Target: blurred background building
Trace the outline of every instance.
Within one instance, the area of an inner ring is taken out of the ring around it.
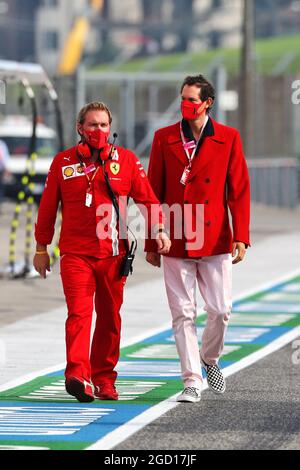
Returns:
[[[2,56],[18,59],[33,58],[43,64],[53,74],[56,69],[69,34],[79,18],[89,18],[89,25],[84,50],[85,60],[89,63],[101,63],[123,57],[146,55],[152,56],[158,53],[176,52],[223,47],[238,47],[241,39],[242,9],[242,0],[125,0],[121,2],[117,0],[28,0],[24,2],[18,0],[0,1],[1,34]],[[296,0],[260,0],[255,2],[255,23],[256,37],[269,37],[300,32],[300,2]]]
[[[21,61],[35,61],[37,58],[36,43],[36,39],[35,35],[37,23],[36,22],[36,15],[41,4],[41,0],[27,0],[25,1],[13,0],[0,1],[0,58],[3,59]]]
[[[7,201],[2,205],[8,221],[12,218],[14,200],[21,195],[21,201],[32,195],[37,207],[51,161],[58,148],[72,147],[77,141],[75,121],[78,110],[88,101],[101,100],[107,103],[113,112],[113,131],[118,133],[118,144],[133,149],[147,167],[154,130],[180,120],[180,86],[185,76],[203,73],[216,86],[216,99],[212,116],[220,122],[238,128],[242,136],[251,179],[252,201],[268,206],[295,209],[300,205],[300,0],[0,0],[0,81],[2,61],[17,61],[22,63],[33,62],[41,64],[54,84],[59,100],[44,87],[32,84],[35,99],[31,99],[21,80],[6,87],[6,104],[0,107],[0,139],[7,144],[10,155],[10,170],[12,178],[5,181]],[[29,189],[26,162],[31,155],[33,123],[37,121],[35,147],[38,157],[34,165],[34,191]],[[0,229],[0,250],[11,255],[16,219],[11,224],[11,235]],[[24,250],[18,237],[19,255]],[[31,225],[23,218],[23,229]],[[26,239],[29,244],[33,234],[27,234]],[[13,64],[12,69],[18,69],[18,64]],[[56,246],[55,255],[60,256]]]
[[[291,102],[292,84],[300,75],[300,0],[188,0],[25,0],[0,1],[0,59],[39,62],[54,80],[60,97],[66,143],[71,146],[76,138],[74,123],[76,112],[86,101],[102,99],[111,106],[114,116],[114,126],[119,135],[119,143],[134,149],[141,156],[148,157],[153,133],[157,128],[180,119],[178,94],[181,81],[188,74],[203,73],[216,84],[217,96],[213,117],[242,131],[247,157],[262,162],[268,159],[277,159],[277,164],[284,159],[298,158],[300,154],[300,108]],[[249,38],[247,57],[242,54],[245,37],[243,33],[244,7],[246,3],[253,5],[253,38]],[[8,98],[8,103],[3,112],[7,114],[15,113],[19,102],[19,93],[15,91]],[[40,106],[47,123],[51,124],[50,113],[42,97]],[[247,81],[248,91],[243,91]],[[250,98],[245,104],[245,95]]]
[[[66,43],[71,32],[77,28],[76,34],[84,36],[84,45],[81,58],[88,64],[92,63],[97,64],[118,59],[122,57],[151,56],[161,53],[200,50],[224,47],[239,47],[241,39],[242,11],[243,0],[121,0],[35,0],[7,0],[0,2],[0,55],[1,59],[20,60],[33,60],[42,63],[48,72],[56,73]],[[255,33],[257,38],[264,38],[296,33],[300,31],[300,0],[255,0]],[[87,19],[88,26],[78,28],[78,19]]]
[[[80,18],[88,18],[88,33],[85,37],[84,57],[86,63],[99,63],[114,60],[122,60],[137,56],[153,56],[159,53],[174,52],[224,46],[239,46],[241,34],[241,0],[218,1],[214,0],[125,0],[121,2],[117,0],[102,0],[94,2],[87,0],[77,0],[70,2],[63,0],[43,0],[36,9],[35,36],[35,48],[37,60],[54,73],[58,65],[61,54],[70,32]],[[84,36],[86,31],[81,30]]]

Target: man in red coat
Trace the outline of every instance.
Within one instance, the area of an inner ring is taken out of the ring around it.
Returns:
[[[37,248],[33,264],[42,277],[46,277],[46,270],[50,271],[50,261],[46,246],[52,243],[58,206],[61,201],[62,209],[62,225],[59,245],[61,257],[60,267],[63,286],[68,309],[68,317],[66,323],[67,368],[65,372],[67,392],[75,397],[81,402],[91,402],[95,398],[118,400],[118,393],[114,385],[117,375],[115,368],[119,358],[121,321],[120,310],[123,299],[123,291],[126,278],[121,270],[128,247],[124,209],[126,209],[127,198],[131,197],[138,203],[144,206],[149,216],[148,222],[156,234],[155,239],[159,253],[166,254],[170,247],[170,241],[163,231],[162,216],[158,201],[153,192],[140,162],[131,151],[108,143],[112,118],[110,110],[104,103],[94,102],[87,105],[80,111],[77,121],[77,129],[82,141],[77,146],[60,153],[53,160],[45,186],[39,209],[35,233]],[[92,316],[94,304],[97,316],[94,334],[90,353],[90,339]],[[113,191],[118,202],[114,206],[109,187]],[[151,209],[156,206],[157,212]],[[120,210],[121,218],[117,217]]]
[[[248,171],[238,130],[220,124],[210,118],[209,111],[213,104],[215,96],[214,88],[202,75],[194,77],[187,77],[182,86],[182,121],[157,131],[154,138],[150,159],[148,177],[158,199],[166,207],[169,214],[169,227],[172,244],[169,254],[164,257],[164,275],[169,305],[172,314],[174,335],[180,359],[184,389],[177,401],[199,402],[201,395],[202,380],[201,362],[206,371],[208,384],[215,393],[224,393],[226,386],[224,377],[218,365],[224,346],[224,338],[232,307],[232,265],[242,261],[249,245],[250,201],[250,188]],[[199,352],[196,323],[196,282],[204,300],[207,313],[207,322],[202,337],[201,351]],[[152,240],[146,240],[147,262],[160,268],[161,258]],[[233,234],[230,226],[228,208],[232,217]]]

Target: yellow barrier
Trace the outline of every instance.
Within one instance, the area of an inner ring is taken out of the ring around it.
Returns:
[[[22,187],[17,196],[17,200],[11,225],[9,241],[9,263],[12,277],[15,277],[16,251],[16,245],[17,233],[20,223],[20,215],[22,211],[22,205],[25,201],[27,204],[25,230],[25,248],[24,252],[25,264],[24,271],[16,277],[25,277],[30,271],[29,267],[31,263],[30,260],[33,229],[33,223],[32,219],[33,215],[33,207],[36,201],[33,192],[35,184],[32,179],[35,175],[35,162],[38,157],[36,153],[32,153],[28,159],[26,164],[28,169],[21,179]],[[50,255],[50,265],[53,266],[60,255],[58,244],[58,238]]]
[[[29,258],[31,251],[32,232],[33,226],[32,222],[34,199],[33,193],[34,187],[32,180],[35,174],[34,165],[37,158],[37,153],[32,153],[27,161],[27,170],[21,179],[22,187],[17,196],[17,200],[12,221],[9,242],[9,264],[11,269],[11,273],[13,276],[16,260],[16,244],[17,232],[19,225],[19,217],[22,210],[22,203],[26,200],[27,205],[26,218],[25,247],[25,263],[24,274],[25,276],[29,269]]]
[[[80,61],[83,52],[90,27],[89,22],[86,18],[80,17],[75,20],[74,26],[68,37],[67,41],[64,47],[61,58],[58,68],[58,73],[61,75],[70,75],[74,74]]]

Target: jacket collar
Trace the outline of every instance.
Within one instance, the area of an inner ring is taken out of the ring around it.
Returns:
[[[191,128],[188,122],[184,118],[182,121],[182,128],[184,136],[188,141],[195,141]],[[210,116],[205,127],[202,135],[202,139],[209,136],[209,137],[214,135],[214,127],[211,119]]]
[[[226,137],[224,133],[224,127],[213,119],[211,117],[210,120],[214,130],[214,134],[211,137],[212,140],[217,142],[220,143],[226,143]]]
[[[202,158],[202,148],[203,146],[207,148],[207,145],[217,143],[222,144],[226,142],[226,137],[223,131],[223,127],[211,118],[210,117],[205,129],[204,128],[203,138],[200,145],[196,155],[194,165],[197,160]],[[184,150],[181,138],[180,131],[180,122],[179,122],[173,126],[171,132],[167,136],[167,144],[177,159],[185,166],[187,165],[187,157]],[[189,126],[187,121],[183,121],[183,128],[184,126],[183,132],[191,133],[186,135],[189,139],[191,136],[193,141],[194,139],[191,130]]]
[[[210,117],[204,130],[203,137],[205,138],[209,138],[215,141],[222,143],[226,143],[226,138],[223,131],[223,127]],[[181,143],[180,128],[180,122],[173,126],[172,132],[168,135],[167,142],[168,144],[172,144]],[[193,134],[187,121],[182,120],[183,131],[185,136],[190,140],[194,140]]]

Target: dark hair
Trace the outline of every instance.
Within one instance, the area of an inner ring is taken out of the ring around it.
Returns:
[[[194,85],[198,87],[200,91],[200,98],[203,102],[210,98],[214,101],[215,99],[215,90],[213,86],[202,74],[195,76],[187,76],[184,81],[181,87],[181,94],[185,86],[192,86]]]

